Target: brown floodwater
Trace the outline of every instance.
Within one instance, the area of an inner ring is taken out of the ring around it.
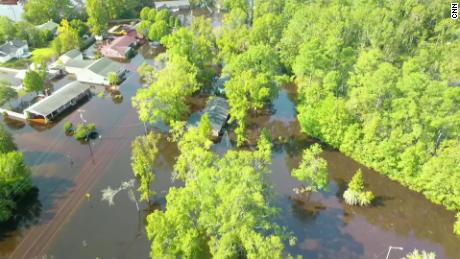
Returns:
[[[155,167],[156,178],[152,188],[156,193],[153,206],[141,202],[139,212],[127,189],[115,194],[112,205],[102,199],[102,191],[109,187],[116,189],[134,177],[130,165],[130,143],[137,136],[143,134],[144,128],[130,102],[131,98],[142,83],[134,70],[145,61],[151,63],[158,51],[145,47],[126,65],[132,72],[120,88],[123,100],[114,100],[108,92],[103,98],[95,96],[54,124],[46,127],[5,120],[4,124],[9,128],[32,170],[34,184],[36,188],[25,201],[17,218],[0,226],[0,258],[110,258],[148,258],[150,246],[145,234],[145,216],[154,208],[164,208],[166,195],[169,187],[180,184],[171,180],[171,174],[178,152],[176,145],[167,141],[167,135],[161,139],[160,154]],[[413,249],[435,251],[438,258],[460,258],[460,239],[452,234],[454,214],[440,206],[432,204],[421,195],[408,189],[380,174],[365,167],[324,144],[323,156],[328,162],[330,174],[330,183],[327,191],[316,193],[308,198],[294,194],[293,189],[301,184],[290,176],[290,171],[298,165],[302,151],[317,141],[301,133],[295,111],[295,87],[287,86],[282,89],[274,102],[270,113],[255,115],[251,118],[249,129],[250,142],[254,143],[262,128],[269,129],[275,141],[273,154],[272,173],[269,178],[274,187],[276,202],[281,211],[276,221],[297,236],[297,244],[293,247],[286,245],[286,251],[292,254],[300,254],[307,258],[385,258],[389,246],[403,247],[403,251],[393,250],[389,258],[400,258]],[[374,206],[363,208],[346,206],[341,198],[347,183],[358,168],[362,169],[367,186],[377,197]],[[96,123],[100,136],[89,143],[81,143],[64,134],[63,125],[65,121],[80,122],[80,111],[87,121]],[[223,153],[232,146],[233,135],[230,130],[214,148],[217,152]],[[67,77],[55,82],[55,87],[61,86],[73,78]],[[193,101],[193,110],[203,105],[204,101],[197,99]],[[95,93],[105,89],[93,88]]]

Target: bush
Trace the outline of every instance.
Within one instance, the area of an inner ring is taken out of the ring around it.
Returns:
[[[427,252],[423,250],[424,251],[419,252],[419,251],[415,249],[415,250],[405,256],[404,259],[434,259],[436,258],[436,254],[433,252]]]
[[[353,205],[366,206],[370,205],[375,197],[374,197],[373,193],[369,191],[365,191],[364,186],[364,182],[361,170],[358,170],[355,174],[352,179],[348,185],[348,189],[344,192],[343,197],[346,203],[350,205]]]
[[[68,121],[64,123],[64,129],[65,133],[69,133],[73,131],[73,124],[69,121]]]
[[[108,80],[111,85],[118,85],[120,83],[120,79],[117,73],[113,72],[110,72],[108,75]]]
[[[92,134],[96,132],[96,127],[94,123],[91,123],[87,124],[79,124],[76,129],[75,132],[75,139],[80,140],[84,140],[88,138]]]

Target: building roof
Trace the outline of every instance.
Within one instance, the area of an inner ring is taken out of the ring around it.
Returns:
[[[3,56],[13,53],[14,53],[20,48],[26,46],[27,46],[27,42],[24,40],[11,40],[13,41],[9,41],[0,46],[0,55],[4,55]]]
[[[160,1],[154,2],[155,8],[158,9],[164,8],[173,9],[185,9],[190,8],[190,4],[188,0],[178,0],[176,1]]]
[[[74,49],[72,50],[71,50],[63,54],[61,57],[66,57],[70,59],[73,59],[77,57],[82,54],[79,50],[75,49]]]
[[[55,92],[51,95],[39,101],[28,108],[25,111],[46,117],[53,112],[62,107],[68,103],[73,99],[86,91],[90,90],[90,86],[76,81],[68,84],[64,86]]]
[[[39,25],[35,26],[40,30],[48,30],[52,32],[56,30],[57,30],[59,25],[51,20],[47,21],[46,23]]]
[[[219,97],[210,97],[212,98],[208,101],[207,105],[204,110],[203,113],[207,113],[211,124],[212,129],[217,132],[221,132],[220,131],[226,122],[229,114],[229,106],[227,100],[223,98]]]
[[[91,65],[94,62],[91,60],[75,59],[76,58],[68,60],[65,64],[66,67],[81,68],[85,68]]]
[[[7,85],[8,86],[15,89],[19,89],[22,84],[22,80],[16,76],[17,74],[15,73],[3,71],[0,71],[0,82],[5,82]]]
[[[113,61],[107,58],[104,57],[91,64],[87,69],[101,76],[105,77],[107,76],[109,72],[117,72],[122,71],[123,67],[120,63],[116,62]]]
[[[109,55],[110,53],[109,52],[113,51],[123,56],[128,52],[133,44],[136,43],[136,38],[130,35],[125,35],[120,37],[119,37],[114,40],[108,45],[103,46],[103,47],[101,51],[104,55],[111,56]]]

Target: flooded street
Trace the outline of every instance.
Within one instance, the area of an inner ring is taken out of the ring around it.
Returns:
[[[10,121],[3,122],[9,129],[32,170],[34,184],[38,190],[26,202],[27,206],[17,221],[0,226],[0,258],[62,258],[66,259],[99,258],[149,258],[150,245],[145,234],[145,216],[153,209],[164,208],[166,195],[169,187],[181,183],[171,181],[171,174],[178,152],[176,144],[168,142],[166,135],[162,139],[154,172],[156,177],[152,188],[156,193],[154,205],[140,204],[140,212],[126,189],[115,195],[112,206],[102,198],[102,191],[108,188],[117,189],[124,182],[134,178],[131,168],[131,142],[135,137],[144,133],[144,125],[138,121],[136,112],[131,106],[131,98],[142,84],[135,70],[145,60],[150,63],[157,52],[145,46],[135,58],[125,65],[131,72],[120,88],[123,100],[115,100],[108,93],[102,98],[96,95],[61,120],[50,126],[36,126]],[[436,252],[438,258],[457,259],[460,255],[460,239],[451,232],[455,214],[433,204],[420,195],[359,164],[337,151],[325,146],[323,156],[328,162],[330,174],[330,183],[327,191],[313,194],[308,198],[294,194],[293,189],[301,184],[290,176],[290,171],[298,165],[302,151],[317,141],[301,134],[295,111],[295,86],[286,86],[280,92],[272,107],[273,113],[257,115],[250,120],[249,137],[253,144],[263,127],[269,129],[273,136],[274,142],[272,172],[270,180],[274,187],[276,204],[280,209],[278,223],[288,228],[297,238],[297,245],[293,247],[286,246],[286,251],[294,255],[300,254],[307,258],[385,258],[389,246],[403,247],[403,251],[393,250],[389,258],[399,258],[416,248]],[[347,183],[358,168],[362,169],[367,186],[376,196],[375,206],[366,208],[352,207],[345,205],[342,199]],[[87,143],[81,143],[64,133],[63,127],[64,121],[81,122],[80,111],[88,122],[94,122],[101,137]],[[232,146],[229,142],[233,134],[225,133],[221,141],[213,147],[220,153]],[[57,82],[56,86],[64,85],[70,78],[65,78]]]

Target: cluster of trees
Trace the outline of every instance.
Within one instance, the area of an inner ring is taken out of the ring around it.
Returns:
[[[88,0],[86,3],[86,11],[88,18],[88,22],[94,35],[100,35],[107,30],[109,20],[132,18],[136,18],[139,13],[140,9],[146,4],[151,4],[146,0]]]
[[[17,148],[11,136],[1,124],[0,127],[0,222],[4,222],[13,217],[17,204],[24,195],[31,190],[32,186],[30,171],[24,161],[23,154],[17,150]]]
[[[185,182],[183,187],[172,187],[166,197],[167,203],[164,211],[155,211],[147,217],[147,236],[152,241],[151,252],[151,258],[176,257],[199,258],[211,257],[220,258],[282,258],[284,247],[283,240],[285,235],[280,227],[271,220],[278,210],[271,206],[271,197],[269,185],[266,181],[266,176],[270,171],[268,166],[271,161],[271,141],[267,135],[262,135],[256,151],[229,151],[223,156],[219,156],[210,150],[212,142],[209,138],[211,133],[211,126],[207,116],[203,116],[199,127],[184,131],[184,124],[176,124],[173,131],[173,139],[178,141],[178,145],[180,152],[175,168],[175,177]]]
[[[250,113],[259,111],[275,98],[278,92],[279,85],[282,68],[275,44],[280,40],[283,28],[285,23],[282,14],[282,9],[277,6],[283,6],[283,1],[255,1],[254,16],[246,1],[224,1],[224,6],[230,10],[224,16],[223,26],[218,33],[217,43],[219,50],[219,57],[224,65],[223,73],[230,75],[231,79],[225,84],[225,92],[229,102],[231,120],[237,123],[236,133],[238,145],[242,145],[246,140],[246,134],[247,120]]]
[[[160,42],[167,48],[166,53],[158,57],[159,61],[165,64],[165,67],[159,71],[149,65],[145,64],[139,68],[139,72],[142,78],[147,81],[149,87],[138,90],[135,97],[132,98],[133,105],[138,111],[140,119],[144,122],[155,123],[159,121],[163,121],[170,124],[175,121],[179,121],[184,120],[189,110],[187,103],[187,98],[207,86],[216,72],[213,66],[216,49],[215,38],[212,32],[212,28],[209,20],[201,17],[196,17],[193,21],[192,26],[188,28],[182,27],[163,37]]]
[[[448,5],[438,1],[395,1],[385,2],[329,1],[311,2],[294,0],[286,2],[283,18],[289,21],[277,45],[280,58],[286,69],[295,75],[299,94],[298,115],[303,131],[324,141],[361,162],[422,193],[431,200],[453,210],[460,210],[460,127],[460,90],[458,86],[460,71],[460,60],[451,57],[460,51],[458,24],[450,19]]]
[[[29,47],[35,48],[42,47],[46,46],[52,38],[52,32],[45,30],[40,30],[30,23],[26,21],[15,22],[4,16],[0,16],[0,45],[7,41],[15,39],[24,40],[28,42]]]
[[[171,15],[168,9],[163,9],[158,11],[154,8],[144,7],[140,13],[140,17],[141,21],[137,29],[138,32],[146,36],[151,41],[155,41],[160,42],[163,37],[171,33],[172,30],[181,26],[181,23],[178,17]]]

